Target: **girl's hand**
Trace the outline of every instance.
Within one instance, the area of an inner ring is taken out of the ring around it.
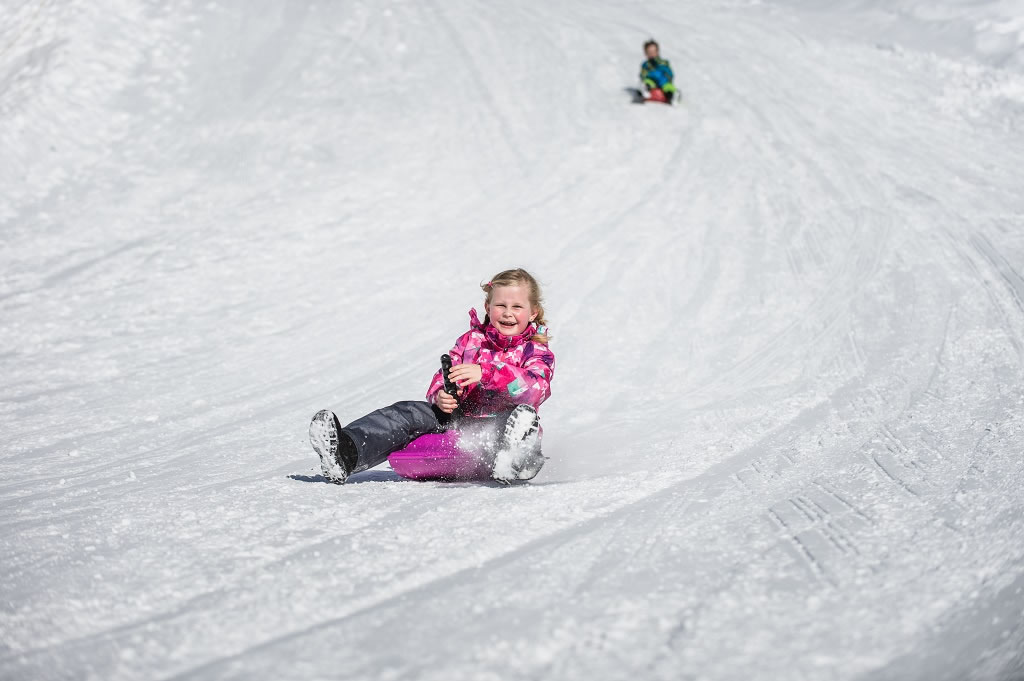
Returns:
[[[442,390],[436,395],[436,404],[442,412],[450,414],[458,407],[458,402],[455,397],[452,396]]]
[[[461,388],[465,388],[477,383],[482,379],[482,370],[480,366],[476,364],[461,364],[453,367],[449,373],[449,378]]]

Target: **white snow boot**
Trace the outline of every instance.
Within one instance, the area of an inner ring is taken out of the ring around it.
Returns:
[[[539,418],[535,409],[529,405],[518,405],[507,418],[504,429],[499,439],[494,461],[492,476],[495,480],[506,482],[517,480],[527,480],[535,477],[543,465],[544,459],[539,450]]]
[[[354,447],[349,437],[342,432],[340,423],[334,413],[326,409],[318,412],[313,418],[309,427],[309,437],[311,445],[319,457],[323,475],[330,483],[343,484],[352,471],[355,463]]]

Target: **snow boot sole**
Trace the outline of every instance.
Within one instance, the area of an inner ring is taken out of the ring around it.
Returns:
[[[502,482],[530,479],[535,476],[543,465],[543,457],[536,451],[539,438],[539,418],[535,409],[528,405],[518,405],[509,415],[499,441],[492,471],[492,478]]]
[[[343,457],[339,456],[339,437],[343,436],[340,423],[334,413],[326,409],[318,412],[313,418],[309,427],[309,439],[313,448],[319,456],[323,476],[331,483],[340,484],[344,483],[351,472],[345,465]]]

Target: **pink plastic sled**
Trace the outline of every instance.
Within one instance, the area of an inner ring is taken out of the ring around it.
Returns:
[[[491,467],[479,459],[474,452],[459,448],[459,433],[455,429],[440,433],[433,433],[420,436],[405,448],[389,455],[388,460],[393,470],[402,477],[417,480],[439,480],[454,481],[487,480],[491,479]]]

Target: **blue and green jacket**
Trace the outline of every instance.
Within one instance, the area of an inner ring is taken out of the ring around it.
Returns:
[[[660,58],[646,60],[641,66],[640,77],[641,81],[650,88],[655,88],[666,89],[666,86],[671,86],[674,75],[668,60]]]

